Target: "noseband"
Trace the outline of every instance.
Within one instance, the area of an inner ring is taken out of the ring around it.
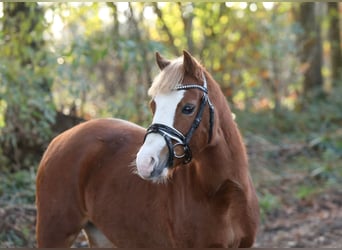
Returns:
[[[199,108],[196,116],[188,132],[184,135],[176,129],[163,124],[155,123],[149,126],[145,136],[145,140],[147,135],[153,133],[160,134],[164,138],[168,148],[169,156],[167,166],[172,167],[174,158],[180,159],[184,158],[183,163],[185,164],[190,162],[192,158],[192,154],[189,145],[189,143],[195,130],[197,129],[202,119],[203,113],[207,103],[209,107],[210,118],[209,116],[209,131],[208,144],[211,140],[214,120],[214,107],[211,102],[208,95],[207,82],[204,73],[202,73],[203,77],[203,86],[195,84],[187,85],[181,85],[177,86],[174,90],[180,90],[197,89],[202,90],[203,94]],[[179,155],[174,150],[178,147],[183,147],[183,154]],[[172,142],[175,141],[175,143]]]

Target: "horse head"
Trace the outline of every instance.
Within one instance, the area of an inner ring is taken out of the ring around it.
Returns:
[[[205,147],[210,143],[212,137],[214,122],[214,108],[209,97],[209,89],[206,75],[208,74],[198,61],[187,52],[183,50],[183,56],[174,60],[168,60],[164,58],[157,52],[156,57],[157,64],[161,71],[154,80],[148,92],[152,99],[150,104],[153,115],[152,123],[147,130],[144,142],[137,155],[136,164],[137,168],[137,172],[142,178],[154,181],[161,181],[165,180],[172,175],[173,169],[177,166],[181,166],[190,163],[201,151]]]

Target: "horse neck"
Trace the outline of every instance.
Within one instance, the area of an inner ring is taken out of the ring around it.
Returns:
[[[228,104],[217,83],[212,81],[211,85],[209,92],[211,96],[216,97],[211,99],[215,108],[215,121],[212,141],[200,154],[199,159],[193,163],[196,165],[196,173],[204,188],[211,192],[217,189],[226,179],[232,181],[244,187],[249,185],[248,166],[246,151],[238,128],[233,118]]]

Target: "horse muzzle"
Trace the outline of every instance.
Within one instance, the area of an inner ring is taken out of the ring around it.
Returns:
[[[168,174],[168,165],[169,153],[166,145],[164,139],[160,135],[156,134],[152,134],[147,137],[143,145],[137,154],[136,162],[137,174],[142,178],[146,180],[159,181],[166,179]]]

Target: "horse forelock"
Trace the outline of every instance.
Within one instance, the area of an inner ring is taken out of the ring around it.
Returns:
[[[148,91],[149,96],[154,97],[158,94],[164,94],[169,92],[173,90],[177,85],[181,84],[182,81],[184,77],[183,60],[184,59],[181,57],[174,60],[157,75],[153,81],[152,85]]]
[[[154,97],[158,94],[163,94],[168,93],[176,88],[176,86],[181,84],[184,79],[185,75],[185,71],[183,63],[184,59],[182,56],[171,61],[171,63],[167,66],[155,77],[149,90],[148,91],[148,96]],[[201,63],[194,58],[193,59],[194,64],[192,66],[191,73],[194,77],[200,81],[203,81],[203,73],[205,70]]]

